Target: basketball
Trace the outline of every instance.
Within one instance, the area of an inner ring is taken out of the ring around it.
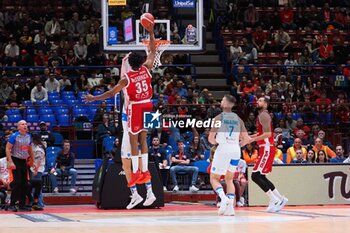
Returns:
[[[154,18],[152,14],[148,13],[145,13],[141,15],[140,20],[142,26],[147,29],[150,26],[154,24]]]

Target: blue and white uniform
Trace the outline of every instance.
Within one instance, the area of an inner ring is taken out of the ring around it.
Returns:
[[[219,144],[215,152],[211,169],[211,173],[214,173],[220,175],[225,175],[227,171],[235,172],[239,161],[241,156],[241,151],[239,143],[241,128],[240,117],[239,119],[238,115],[232,112],[224,112],[220,114],[221,120],[221,126],[218,130],[216,136],[216,140]]]
[[[123,135],[121,147],[121,157],[124,158],[131,158],[131,149],[130,140],[128,132],[128,121],[127,123],[128,118],[126,112],[127,107],[128,109],[129,99],[125,88],[123,88],[124,98],[124,102],[122,110],[122,119]]]

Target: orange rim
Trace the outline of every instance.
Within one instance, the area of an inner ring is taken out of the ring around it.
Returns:
[[[162,45],[169,45],[170,43],[170,41],[168,40],[155,40],[155,42],[157,46]],[[143,44],[148,46],[150,41],[148,40],[143,40],[142,42]]]

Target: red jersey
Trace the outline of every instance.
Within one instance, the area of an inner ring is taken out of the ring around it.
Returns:
[[[274,144],[274,132],[273,128],[272,119],[270,118],[271,119],[270,124],[271,136],[268,138],[263,139],[265,140],[261,140],[257,141],[257,144],[260,145],[268,145],[273,146]],[[263,134],[264,133],[262,123],[259,121],[259,115],[256,122],[257,128],[257,136],[259,136]],[[267,110],[266,113],[268,114]],[[258,114],[260,115],[262,113]]]
[[[255,40],[255,43],[260,46],[262,46],[265,40],[267,40],[267,33],[265,32],[254,32],[252,35]]]
[[[128,83],[126,87],[125,86],[129,99],[130,102],[138,102],[151,99],[153,94],[151,83],[152,77],[149,71],[145,66],[141,66],[141,67],[138,71],[134,71],[132,70],[126,73],[126,78],[128,79]]]
[[[287,10],[283,10],[280,14],[280,16],[282,23],[286,23],[288,24],[293,23],[294,19],[294,13],[292,9],[285,9]]]

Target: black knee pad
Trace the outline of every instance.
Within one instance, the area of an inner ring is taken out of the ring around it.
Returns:
[[[256,183],[258,182],[261,177],[261,176],[260,172],[253,172],[251,175],[252,180]]]

